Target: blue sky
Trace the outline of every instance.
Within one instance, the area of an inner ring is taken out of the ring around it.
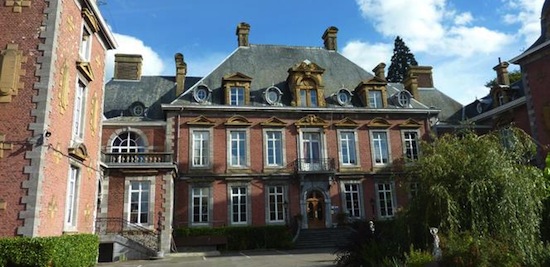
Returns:
[[[498,58],[509,60],[519,54],[538,38],[540,31],[540,13],[544,0],[344,0],[337,1],[319,0],[231,0],[170,0],[148,1],[124,0],[102,0],[100,6],[104,19],[111,28],[119,45],[117,50],[109,52],[107,68],[107,80],[111,78],[115,53],[127,53],[142,54],[144,58],[143,75],[175,75],[174,53],[183,53],[188,66],[188,75],[204,76],[237,48],[236,27],[240,21],[251,24],[250,43],[259,44],[322,46],[321,36],[328,26],[338,27],[338,51],[370,72],[379,62],[385,62],[389,67],[395,36],[400,35],[414,54],[419,64],[433,67],[435,86],[461,103],[466,104],[487,94],[489,89],[482,86],[496,75],[492,69],[498,62]],[[514,64],[508,70],[518,69]]]

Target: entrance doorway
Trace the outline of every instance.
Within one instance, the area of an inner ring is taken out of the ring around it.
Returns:
[[[306,203],[306,209],[308,221],[308,228],[311,229],[325,228],[325,220],[324,199],[323,195],[320,191],[314,190],[309,192],[307,196]]]

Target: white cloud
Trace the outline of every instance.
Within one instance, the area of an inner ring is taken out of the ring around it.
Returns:
[[[454,19],[454,23],[457,25],[467,25],[469,24],[473,21],[473,17],[471,13],[470,12],[466,12],[456,16]]]
[[[107,80],[112,79],[114,72],[114,54],[139,54],[143,56],[142,75],[156,75],[163,74],[165,71],[167,63],[163,61],[157,52],[156,52],[150,47],[146,45],[140,40],[132,36],[115,33],[114,34],[115,39],[118,44],[118,48],[115,50],[111,50],[107,52],[106,61],[106,72],[105,76]]]
[[[367,70],[371,70],[376,64],[371,58],[370,51],[375,51],[374,47],[386,47],[381,53],[386,58],[376,59],[386,62],[389,66],[393,47],[393,40],[397,35],[401,36],[416,58],[420,65],[432,65],[435,86],[451,97],[463,104],[467,104],[478,98],[485,96],[489,90],[483,86],[496,75],[492,69],[497,63],[500,56],[504,61],[518,55],[525,44],[531,44],[538,36],[540,32],[539,19],[543,0],[501,0],[506,6],[508,13],[501,18],[511,24],[519,24],[520,28],[515,32],[505,31],[506,26],[492,29],[480,24],[484,19],[477,20],[471,12],[457,10],[445,0],[429,0],[417,1],[413,4],[408,0],[356,0],[363,17],[373,23],[374,29],[387,39],[391,39],[391,43],[378,43],[374,45],[360,41],[353,41],[348,43],[343,50],[343,54]]]
[[[530,46],[540,35],[540,16],[544,0],[502,0],[509,8],[508,12],[503,17],[503,22],[510,24],[519,24],[519,29],[517,34],[523,39],[523,46]]]
[[[393,52],[393,44],[388,44],[380,43],[372,44],[366,43],[359,41],[354,41],[347,43],[343,49],[342,54],[366,70],[369,71],[373,69],[381,62],[388,64]]]

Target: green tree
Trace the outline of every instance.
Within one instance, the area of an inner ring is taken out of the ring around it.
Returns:
[[[517,81],[521,80],[522,77],[521,70],[514,70],[510,72],[509,73],[509,79],[511,84]],[[485,83],[485,87],[491,88],[497,84],[496,78],[493,78],[493,79]]]
[[[387,80],[390,82],[401,82],[405,79],[410,65],[414,66],[418,65],[413,53],[410,52],[410,50],[402,39],[398,35],[394,42],[394,47],[393,54],[391,60],[391,64],[388,70]]]
[[[409,225],[416,225],[412,232],[423,232],[415,236],[430,236],[427,232],[428,227],[438,227],[441,235],[453,240],[453,236],[462,241],[461,245],[468,247],[460,250],[456,243],[446,242],[452,249],[459,250],[475,258],[473,266],[502,266],[494,261],[504,260],[512,263],[511,254],[519,265],[537,265],[542,251],[542,242],[540,238],[540,223],[542,216],[542,203],[547,197],[547,185],[541,170],[529,164],[530,159],[535,155],[536,148],[529,136],[519,129],[513,128],[480,136],[468,130],[458,135],[446,135],[422,145],[423,157],[407,170],[410,177],[420,183],[420,190],[412,202],[407,214]]]

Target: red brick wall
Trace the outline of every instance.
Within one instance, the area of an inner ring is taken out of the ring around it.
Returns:
[[[0,50],[6,49],[6,43],[16,43],[26,59],[23,63],[24,76],[21,77],[22,87],[9,103],[0,103],[0,133],[6,133],[6,140],[16,142],[12,150],[6,152],[4,158],[0,160],[0,184],[4,190],[0,191],[0,199],[7,201],[7,209],[0,212],[0,217],[5,218],[0,226],[0,236],[12,236],[17,234],[17,228],[23,225],[23,220],[18,219],[20,212],[26,209],[21,200],[28,193],[22,187],[24,182],[30,178],[24,171],[25,167],[29,168],[30,160],[25,159],[26,152],[34,149],[33,154],[41,151],[34,145],[26,146],[25,141],[38,136],[43,132],[32,133],[30,123],[40,124],[44,120],[37,121],[33,114],[45,114],[45,126],[52,134],[43,144],[50,147],[45,150],[42,164],[37,163],[38,159],[33,161],[34,166],[42,166],[38,172],[43,176],[37,203],[30,203],[29,208],[34,207],[39,210],[38,219],[33,222],[39,226],[36,234],[41,236],[62,235],[65,209],[65,200],[69,170],[68,150],[70,145],[73,117],[74,95],[77,75],[76,64],[81,36],[82,18],[81,12],[74,1],[58,2],[62,11],[57,34],[57,43],[53,45],[55,51],[48,51],[47,55],[52,55],[55,60],[51,66],[47,56],[39,65],[38,59],[43,55],[40,50],[44,45],[44,40],[40,35],[45,30],[52,31],[56,28],[49,25],[55,13],[44,16],[46,1],[32,1],[30,7],[22,7],[22,13],[12,13],[12,7],[1,6],[0,11],[0,24],[3,30],[0,36]],[[96,201],[99,141],[103,91],[104,62],[105,49],[94,35],[90,65],[95,79],[88,84],[87,95],[84,144],[87,148],[88,158],[81,167],[81,174],[78,205],[77,232],[91,232]],[[69,67],[68,84],[69,92],[66,110],[60,110],[60,93],[62,77],[61,70],[65,62]],[[34,87],[37,82],[51,86],[44,92],[40,92],[41,96],[47,96],[47,99],[37,99],[38,92]],[[32,101],[49,101],[49,107],[44,110],[32,110],[44,107]],[[47,69],[41,81],[37,76],[37,66]],[[32,182],[39,180],[35,175]],[[95,133],[91,128],[95,124]],[[98,108],[92,111],[92,107]]]
[[[522,72],[527,74],[526,75],[528,86],[531,92],[533,104],[534,106],[537,125],[537,135],[539,143],[546,145],[550,144],[550,121],[546,125],[544,115],[544,107],[550,106],[550,76],[548,71],[550,68],[550,56],[547,54],[550,48],[546,48],[545,51],[541,51],[537,53],[541,56],[536,60],[525,65],[522,65]]]
[[[227,121],[227,117],[205,116],[216,123],[212,126],[214,154],[212,174],[222,174],[226,172],[227,153],[226,149],[227,127],[223,124]],[[259,124],[267,119],[265,118],[246,117],[252,124],[248,127],[250,142],[250,172],[261,174],[263,170],[263,151],[264,147],[263,136],[263,127]],[[222,180],[212,181],[213,207],[213,226],[230,225],[227,189],[228,183]],[[266,201],[265,182],[259,177],[253,177],[250,183],[251,215],[251,224],[256,225],[264,225]],[[180,179],[176,184],[175,193],[176,197],[174,222],[176,227],[188,226],[190,213],[189,208],[189,182]],[[358,151],[363,172],[374,172],[372,161],[369,129],[366,125],[371,120],[355,120],[360,126],[357,130],[359,144]],[[299,137],[298,132],[293,124],[299,119],[283,119],[288,125],[285,129],[285,137],[286,161],[288,165],[287,172],[294,172],[292,164],[298,157],[297,141]],[[179,164],[180,172],[185,173],[189,172],[189,141],[190,127],[185,123],[195,118],[182,117],[180,123],[179,156],[180,160]],[[405,122],[405,118],[388,120],[392,125],[388,130],[392,158],[397,161],[402,155],[402,129],[399,125]],[[362,179],[363,201],[366,218],[372,219],[375,215],[372,211],[370,200],[376,198],[374,184],[374,179],[371,175],[367,175]],[[296,181],[288,181],[289,218],[301,213],[300,201],[302,197],[300,193],[300,184]],[[331,125],[325,131],[325,144],[328,157],[333,157],[337,163],[339,158],[337,128]],[[397,201],[396,208],[404,206],[408,203],[409,197],[406,184],[401,178],[395,181],[395,192]],[[329,196],[333,206],[339,206],[340,212],[343,208],[340,184],[337,180],[329,189]],[[424,121],[420,121],[419,136],[425,136]],[[336,218],[333,214],[333,223]]]
[[[13,96],[11,103],[0,103],[0,133],[5,135],[5,140],[14,142],[12,150],[4,150],[4,155],[0,162],[0,187],[0,198],[6,202],[6,210],[0,210],[0,217],[2,221],[0,225],[0,236],[13,236],[17,234],[17,228],[23,224],[23,220],[18,219],[20,211],[24,210],[26,206],[21,203],[21,197],[26,194],[26,190],[22,188],[22,182],[28,179],[28,175],[23,174],[23,168],[30,163],[25,158],[25,153],[30,148],[25,146],[25,141],[33,135],[27,126],[34,121],[31,111],[35,106],[31,98],[37,94],[32,85],[39,80],[34,75],[36,70],[37,58],[40,54],[36,49],[41,42],[36,35],[42,21],[42,16],[46,3],[42,1],[34,1],[30,7],[23,7],[22,13],[13,13],[13,7],[6,7],[3,2],[0,11],[0,25],[2,25],[2,34],[0,34],[0,50],[5,50],[8,43],[15,43],[27,59],[22,62],[22,68],[26,75],[20,77],[20,81],[23,85],[18,91],[17,95]]]

